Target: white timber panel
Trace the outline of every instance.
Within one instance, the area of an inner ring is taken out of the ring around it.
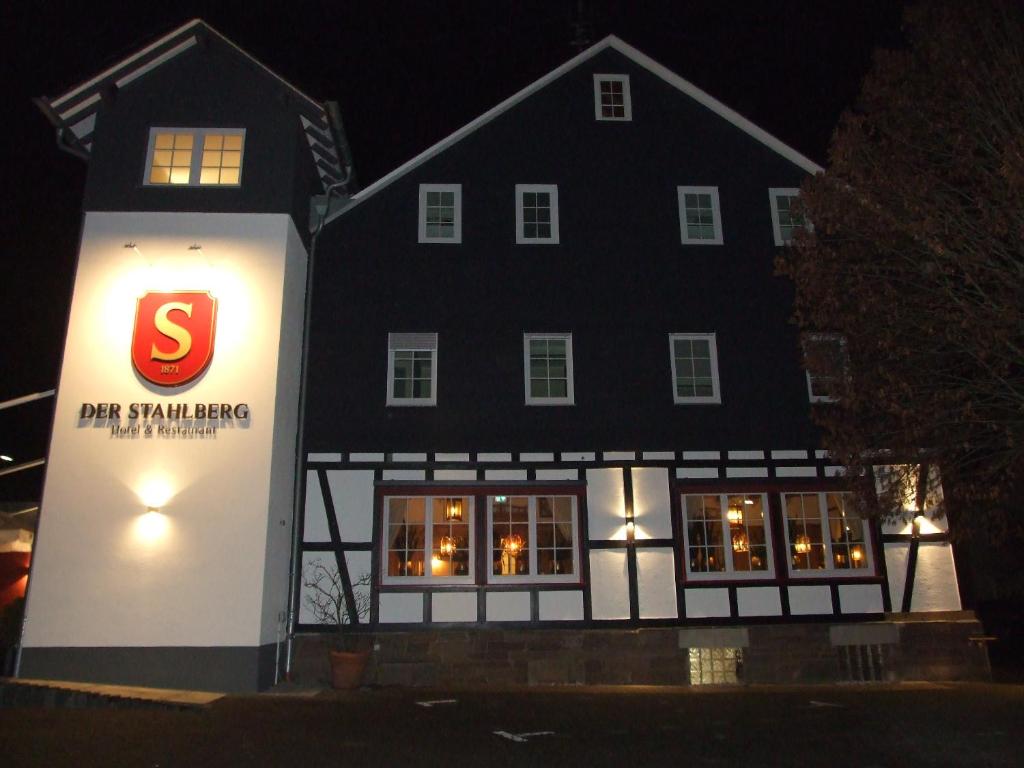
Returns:
[[[363,542],[370,541],[372,537],[374,486],[374,472],[370,470],[327,470],[327,477],[342,540],[346,541]]]
[[[589,535],[591,539],[625,539],[625,506],[622,469],[617,468],[587,469],[586,474]]]
[[[911,612],[944,611],[955,611],[961,609],[957,580],[951,546],[946,542],[921,542],[919,546],[911,607]]]
[[[316,470],[307,470],[306,475],[306,494],[304,510],[303,537],[304,542],[328,542],[330,539],[325,507]]]
[[[886,543],[884,547],[887,575],[889,584],[891,603],[893,611],[898,612],[902,610],[903,597],[905,586],[907,564],[909,552],[909,543]]]
[[[685,599],[686,617],[691,618],[730,617],[730,610],[728,588],[702,588],[700,589],[687,589],[685,593]]]
[[[737,597],[738,615],[743,616],[775,616],[782,615],[782,611],[780,593],[778,587],[750,587],[750,588],[737,588]]]
[[[530,621],[530,592],[488,592],[486,598],[486,621]]]
[[[543,621],[554,621],[558,620],[573,621],[583,620],[584,616],[583,595],[582,591],[540,591],[539,596],[539,618]]]
[[[378,617],[380,623],[421,623],[423,619],[423,595],[419,593],[389,593],[379,594]]]
[[[675,563],[672,548],[644,548],[637,551],[637,566],[639,609],[640,618],[678,618],[675,585]]]
[[[299,623],[316,624],[318,620],[312,608],[312,600],[314,596],[314,590],[307,584],[312,580],[315,567],[318,562],[329,568],[333,565],[333,554],[328,552],[304,552],[302,559],[302,565],[299,606]]]
[[[671,538],[672,534],[668,468],[632,468],[632,474],[634,509],[634,515],[637,539],[654,538]]]
[[[597,619],[620,619],[629,618],[630,614],[626,550],[592,550],[590,554],[592,618]]]
[[[833,613],[830,588],[826,585],[816,585],[812,586],[788,586],[788,593],[791,615],[810,615],[829,614]]]
[[[433,622],[477,622],[477,597],[476,592],[457,592],[455,593],[436,593],[432,595],[432,604],[431,609]]]
[[[854,613],[882,613],[884,609],[881,586],[872,584],[863,585],[839,585],[840,611],[845,614]]]
[[[369,606],[370,587],[372,578],[371,569],[371,553],[366,551],[350,551],[345,553],[346,561],[353,590],[356,594],[357,605]],[[367,620],[369,616],[361,617],[361,621]]]

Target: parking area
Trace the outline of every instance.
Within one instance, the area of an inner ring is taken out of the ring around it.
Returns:
[[[1024,686],[956,684],[883,685],[693,689],[632,687],[483,690],[366,689],[351,692],[298,691],[285,695],[226,696],[205,706],[180,710],[11,708],[0,710],[0,742],[6,766],[195,766],[534,765],[679,765],[978,766],[1019,765],[1024,717]]]

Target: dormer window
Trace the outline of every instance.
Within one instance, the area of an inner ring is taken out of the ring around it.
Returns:
[[[150,135],[144,184],[148,186],[239,186],[245,135],[245,129],[232,129],[152,128]]]
[[[628,121],[632,120],[629,75],[594,74],[595,119],[599,121]]]

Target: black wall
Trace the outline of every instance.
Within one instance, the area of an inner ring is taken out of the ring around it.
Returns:
[[[314,291],[306,449],[310,451],[363,450],[546,450],[806,447],[815,443],[795,327],[790,324],[792,287],[773,273],[774,244],[767,188],[798,186],[805,172],[615,51],[606,50],[336,219],[325,232],[318,250]],[[386,407],[387,332],[439,333],[437,407]],[[537,407],[524,405],[523,332],[573,332],[575,406]],[[716,331],[722,405],[673,404],[668,334]],[[462,183],[462,245],[417,244],[417,192],[419,183]],[[558,184],[561,245],[515,245],[515,183]],[[681,246],[676,186],[703,185],[719,187],[725,245]],[[594,121],[593,73],[629,73],[634,120],[622,123]]]

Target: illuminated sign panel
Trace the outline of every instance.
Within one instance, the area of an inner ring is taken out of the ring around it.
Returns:
[[[203,373],[212,359],[216,324],[217,300],[207,291],[181,291],[177,292],[148,292],[138,300],[132,342],[132,362],[137,373],[151,383],[167,387],[185,384]]]

